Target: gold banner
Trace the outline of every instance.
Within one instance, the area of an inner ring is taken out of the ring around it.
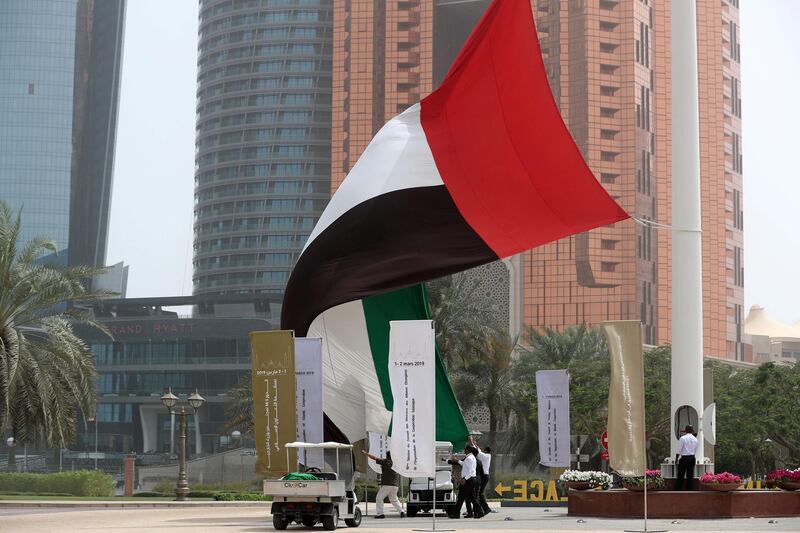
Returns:
[[[604,321],[602,326],[609,348],[611,363],[611,375],[608,405],[608,450],[610,467],[623,476],[644,476],[645,464],[645,423],[643,353],[641,323],[637,319],[627,321]]]
[[[285,444],[296,441],[296,389],[294,339],[293,331],[250,332],[252,355],[252,376],[254,427],[257,455],[256,471],[267,476],[280,476],[296,469],[296,450],[289,449],[288,465]]]

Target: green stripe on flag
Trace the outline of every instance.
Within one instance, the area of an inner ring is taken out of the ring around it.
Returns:
[[[389,333],[389,322],[393,320],[422,320],[431,318],[424,285],[418,285],[367,298],[362,300],[366,321],[369,343],[378,380],[386,409],[392,411],[393,401],[388,371]],[[462,449],[468,437],[469,432],[451,386],[437,345],[436,352],[436,440],[452,442],[455,450]]]

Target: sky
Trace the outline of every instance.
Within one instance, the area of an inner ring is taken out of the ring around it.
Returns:
[[[108,257],[109,265],[121,260],[130,266],[128,297],[191,295],[192,227],[198,0],[129,0],[127,14]],[[800,173],[797,159],[800,116],[797,94],[800,83],[800,47],[796,35],[796,23],[800,18],[800,0],[741,0],[741,21],[745,248],[745,307],[760,303],[775,317],[790,323],[800,319]]]

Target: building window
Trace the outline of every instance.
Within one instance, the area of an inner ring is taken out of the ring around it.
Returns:
[[[743,230],[743,211],[742,207],[741,192],[737,189],[733,189],[733,224],[736,229]]]
[[[734,247],[734,283],[736,286],[743,287],[744,285],[744,271],[742,253],[742,249],[738,247]]]
[[[615,272],[618,263],[612,262],[601,262],[601,271],[604,272]]]
[[[740,135],[736,133],[732,133],[732,167],[734,172],[741,174],[743,170],[743,160],[741,150],[741,139]]]
[[[738,37],[738,26],[732,21],[730,21],[730,58],[739,63],[740,59],[740,45]]]

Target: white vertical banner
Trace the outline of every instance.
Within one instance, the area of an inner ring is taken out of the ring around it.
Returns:
[[[323,395],[322,356],[322,342],[320,338],[295,338],[296,403],[297,411],[297,440],[303,442],[319,443],[323,442],[323,412],[322,399]],[[316,449],[306,450],[298,449],[298,461],[307,466],[315,466],[320,468],[324,467],[323,451]]]
[[[389,446],[390,440],[388,436],[375,432],[368,432],[368,437],[369,453],[378,457],[382,458],[386,456],[386,452],[390,450]],[[372,459],[368,457],[368,465],[373,471],[379,474],[381,473],[381,467]]]
[[[435,470],[435,337],[433,321],[429,320],[390,321],[389,375],[393,399],[392,425],[390,447],[394,470],[405,477],[433,477]]]
[[[537,400],[538,406],[540,464],[551,467],[570,467],[570,426],[569,403],[569,384],[567,370],[545,370],[536,372]]]

